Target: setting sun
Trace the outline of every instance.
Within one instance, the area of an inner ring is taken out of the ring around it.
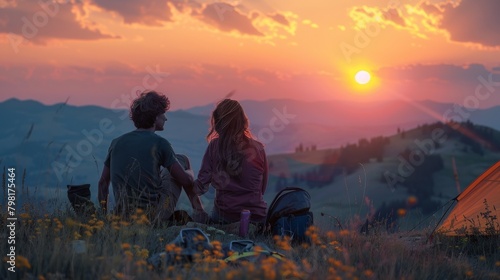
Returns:
[[[370,73],[367,72],[367,71],[361,70],[363,71],[358,71],[355,76],[355,81],[359,84],[363,85],[368,83],[370,81],[371,77]]]

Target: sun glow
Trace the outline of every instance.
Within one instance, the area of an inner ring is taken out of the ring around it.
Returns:
[[[371,81],[371,77],[370,73],[364,70],[361,70],[356,73],[354,78],[357,83],[362,85],[366,84]]]

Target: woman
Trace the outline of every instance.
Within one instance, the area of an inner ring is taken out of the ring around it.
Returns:
[[[265,222],[267,205],[263,199],[263,195],[266,189],[268,172],[267,161],[263,145],[259,142],[253,139],[248,127],[248,120],[240,104],[235,100],[225,99],[218,104],[211,117],[211,127],[207,137],[209,144],[206,150],[198,176],[194,183],[195,194],[200,195],[207,192],[210,184],[216,189],[216,193],[211,218],[215,223],[231,223],[239,221],[241,211],[246,209],[251,211],[251,222],[260,223]]]

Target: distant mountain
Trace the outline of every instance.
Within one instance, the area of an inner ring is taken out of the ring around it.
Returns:
[[[460,115],[456,113],[455,104],[429,101],[409,101],[401,100],[383,101],[370,103],[366,102],[340,101],[333,100],[310,102],[287,99],[272,99],[264,101],[245,100],[240,101],[252,124],[258,126],[267,126],[275,116],[286,114],[295,116],[287,119],[290,123],[313,124],[332,126],[351,126],[355,127],[378,126],[390,126],[404,128],[411,128],[418,124],[440,121],[446,118],[452,118],[456,120]],[[463,109],[466,117],[475,123],[487,125],[495,129],[500,129],[500,123],[494,120],[500,116],[500,106],[485,109],[473,110]],[[205,106],[193,107],[186,111],[198,115],[209,116],[216,105],[211,104]]]
[[[22,101],[15,99],[10,99],[0,104],[0,116],[3,120],[0,135],[0,164],[6,168],[15,167],[20,177],[26,169],[26,177],[18,180],[18,185],[22,184],[33,189],[29,192],[34,195],[36,186],[39,195],[50,197],[58,195],[53,191],[69,184],[91,183],[94,195],[97,189],[97,184],[108,148],[113,139],[136,128],[128,117],[128,112],[123,110],[117,111],[95,106],[83,106],[79,107],[65,104],[58,104],[47,106],[35,101]],[[158,134],[168,139],[177,153],[187,154],[191,158],[194,171],[198,170],[206,145],[205,135],[208,130],[208,124],[206,117],[198,116],[182,111],[168,112],[168,120],[165,125],[166,130]]]
[[[0,117],[3,121],[0,136],[0,165],[7,167],[15,167],[20,175],[26,169],[26,176],[18,183],[37,188],[38,193],[49,197],[56,195],[53,191],[69,184],[91,183],[95,195],[97,183],[108,148],[111,140],[134,129],[132,122],[128,118],[128,112],[121,110],[117,111],[96,106],[75,106],[64,104],[45,105],[35,101],[21,101],[17,99],[11,99],[0,103]],[[345,144],[357,142],[361,138],[369,138],[381,135],[394,135],[398,129],[411,129],[419,124],[434,122],[448,110],[453,110],[453,104],[426,102],[409,103],[401,101],[381,102],[373,104],[338,101],[308,102],[281,99],[264,101],[240,101],[250,119],[252,134],[265,144],[268,155],[293,151],[301,142],[305,147],[314,145],[318,148],[338,147]],[[199,169],[202,157],[207,144],[205,139],[209,126],[209,116],[214,104],[190,109],[168,112],[168,120],[165,126],[165,131],[157,133],[170,141],[175,151],[190,156],[195,174]],[[500,129],[500,123],[496,122],[500,113],[500,107],[472,111],[470,117],[473,122]]]

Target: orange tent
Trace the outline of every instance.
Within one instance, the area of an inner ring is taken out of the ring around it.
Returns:
[[[452,236],[461,235],[489,235],[500,234],[500,223],[498,214],[500,214],[500,161],[498,161],[469,185],[463,192],[454,199],[455,206],[436,231]]]

